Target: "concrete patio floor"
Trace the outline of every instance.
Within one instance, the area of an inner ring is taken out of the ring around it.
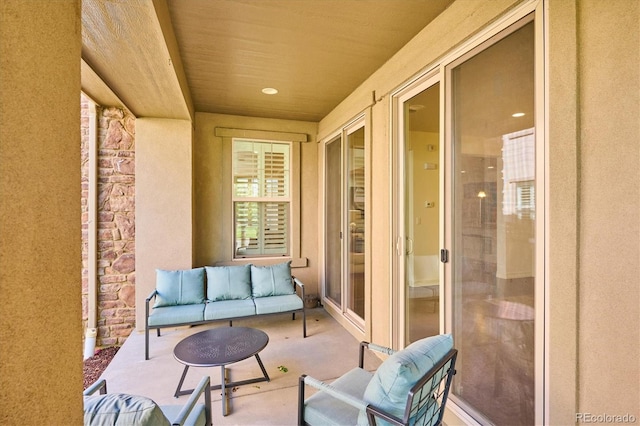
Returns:
[[[220,390],[212,391],[212,417],[214,425],[297,425],[298,378],[302,373],[329,382],[357,366],[359,342],[321,308],[307,310],[307,339],[302,337],[301,316],[297,315],[295,321],[287,314],[263,317],[257,317],[234,321],[233,325],[261,329],[269,335],[269,343],[259,354],[271,380],[237,387],[231,393],[228,416],[223,417]],[[158,338],[154,330],[150,334],[150,360],[144,361],[144,333],[134,332],[128,338],[101,377],[106,379],[109,393],[124,393],[147,396],[160,405],[184,404],[189,396],[173,397],[184,366],[173,358],[173,349],[178,342],[190,335],[213,327],[227,327],[228,323],[222,321],[209,325],[164,329]],[[230,381],[237,381],[261,376],[261,369],[253,357],[228,366],[227,371]],[[189,369],[182,389],[192,389],[204,375],[210,375],[212,385],[220,384],[220,367],[194,368]],[[375,370],[381,361],[374,355],[367,352],[365,359],[365,368]],[[306,392],[307,396],[313,393],[311,388],[307,387]]]

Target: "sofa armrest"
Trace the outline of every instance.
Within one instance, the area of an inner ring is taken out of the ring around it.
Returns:
[[[87,388],[83,393],[83,396],[88,396],[92,395],[98,391],[99,391],[100,394],[107,394],[106,379],[100,379]]]
[[[184,425],[191,412],[196,405],[200,397],[204,392],[205,400],[206,425],[211,425],[211,399],[210,376],[204,376],[200,381],[196,388],[192,392],[190,397],[181,410],[176,419],[172,419],[173,425]]]
[[[147,297],[145,300],[146,303],[148,304],[158,293],[156,289],[154,289]]]
[[[296,277],[292,277],[294,284],[295,285],[299,287],[301,291],[301,296],[304,302],[305,293],[304,284],[298,279]],[[295,291],[295,288],[294,289]]]
[[[150,304],[151,300],[155,298],[158,293],[157,290],[154,289],[145,300],[145,308],[146,318],[148,318],[150,313]]]

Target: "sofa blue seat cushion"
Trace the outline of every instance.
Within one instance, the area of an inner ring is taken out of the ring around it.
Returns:
[[[198,303],[200,304],[159,307],[154,308],[148,318],[148,322],[149,326],[153,326],[174,325],[198,322],[202,322],[204,319],[205,303]]]
[[[230,300],[248,299],[252,297],[251,276],[251,265],[247,265],[231,266],[205,266],[207,281],[207,298],[209,301]]]
[[[409,391],[417,382],[424,375],[453,348],[453,340],[451,334],[444,334],[421,339],[411,344],[404,349],[395,353],[388,358],[379,366],[367,387],[364,394],[364,401],[377,407],[397,417],[402,417],[405,410]],[[359,424],[366,423],[366,416],[362,412],[360,415]],[[381,421],[380,424],[388,424]]]
[[[156,270],[156,295],[154,307],[174,306],[181,305],[204,303],[205,296],[204,291],[204,282],[205,272],[204,268],[196,268],[185,270]]]
[[[304,418],[307,423],[313,425],[355,425],[359,418],[360,410],[325,393],[321,392],[317,392],[305,401]],[[372,378],[373,373],[359,368],[354,368],[333,382],[332,381],[331,386],[358,399],[362,400],[367,386]]]
[[[250,316],[257,314],[253,299],[247,299],[245,300],[224,300],[207,303],[204,312],[204,320],[214,320]]]
[[[251,265],[252,296],[255,298],[294,294],[295,290],[293,284],[291,273],[291,261],[268,266],[261,266]]]
[[[269,297],[255,298],[254,301],[257,314],[266,314],[284,312],[303,309],[303,301],[298,295],[294,294],[289,295],[273,296]]]
[[[84,398],[84,426],[126,426],[135,425],[146,426],[144,425],[155,426],[170,425],[170,423],[158,405],[152,400],[146,397],[131,395],[115,393],[111,394],[88,396]]]

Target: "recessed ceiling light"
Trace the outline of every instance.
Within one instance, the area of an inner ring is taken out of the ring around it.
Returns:
[[[274,95],[278,93],[278,90],[274,88],[267,87],[262,89],[262,93],[269,95]]]
[[[413,112],[418,111],[425,108],[425,106],[420,104],[409,105],[409,110]]]
[[[522,117],[526,114],[522,112],[518,112],[511,115],[515,118]]]

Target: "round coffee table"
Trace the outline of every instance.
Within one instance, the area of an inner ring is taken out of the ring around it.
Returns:
[[[189,367],[221,367],[221,385],[213,385],[210,389],[222,389],[222,405],[223,415],[227,416],[226,395],[226,388],[265,381],[271,381],[258,354],[268,343],[269,339],[267,334],[261,330],[244,327],[222,327],[206,330],[189,336],[178,343],[174,349],[174,358],[185,366],[183,373],[175,393],[175,397],[192,393],[194,389],[188,390],[181,390],[185,378]],[[262,377],[227,383],[226,379],[225,366],[248,358],[255,357],[263,373]]]

